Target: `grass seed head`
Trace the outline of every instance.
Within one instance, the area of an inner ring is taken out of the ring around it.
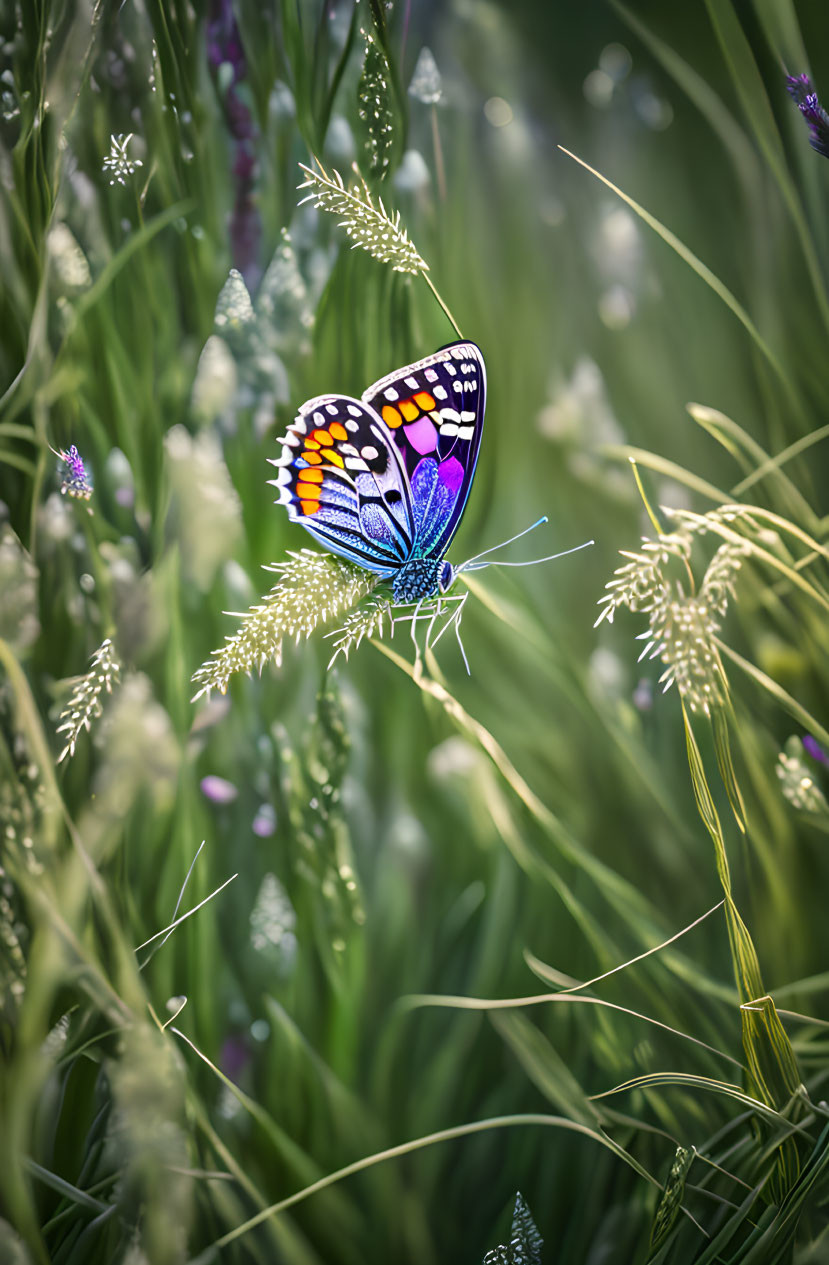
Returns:
[[[117,660],[113,642],[107,637],[93,656],[90,670],[77,680],[73,693],[61,713],[57,733],[66,735],[65,745],[58,758],[58,764],[74,753],[77,740],[83,730],[90,731],[92,720],[102,716],[102,696],[104,692],[111,693],[113,684],[120,680],[120,665]]]
[[[327,173],[317,159],[316,170],[299,164],[308,178],[298,187],[312,190],[303,201],[312,201],[315,207],[340,217],[340,224],[352,239],[354,247],[361,247],[379,261],[390,264],[393,270],[417,275],[428,271],[428,266],[419,254],[401,224],[399,211],[392,218],[386,210],[381,199],[373,200],[367,185],[355,167],[357,182],[347,189],[338,171]]]
[[[283,640],[287,637],[299,641],[307,638],[315,629],[349,608],[370,592],[378,582],[376,576],[334,555],[305,549],[289,553],[288,559],[267,568],[281,577],[268,595],[244,615],[240,628],[192,677],[199,687],[194,699],[215,689],[224,694],[230,677],[238,672],[250,673],[261,670],[269,660],[281,665]]]

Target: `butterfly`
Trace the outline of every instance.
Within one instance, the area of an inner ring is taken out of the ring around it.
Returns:
[[[475,473],[483,429],[486,395],[486,374],[482,352],[473,342],[458,341],[373,383],[359,399],[337,394],[320,395],[303,404],[281,441],[281,456],[271,460],[279,475],[269,482],[280,490],[277,503],[328,549],[391,582],[394,605],[411,605],[442,595],[451,587],[457,573],[445,556],[461,521]]]

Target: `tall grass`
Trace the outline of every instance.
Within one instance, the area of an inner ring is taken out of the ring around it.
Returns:
[[[819,1262],[826,1253],[826,917],[829,727],[826,463],[829,164],[811,149],[781,73],[810,70],[794,6],[709,0],[703,12],[598,7],[585,25],[569,5],[410,6],[230,3],[117,5],[39,0],[4,16],[0,329],[0,762],[2,1042],[0,1257],[33,1263],[507,1261]],[[458,335],[483,347],[491,390],[481,460],[453,562],[550,515],[543,555],[596,537],[579,559],[469,579],[463,627],[470,677],[451,634],[420,654],[362,577],[327,561],[289,560],[308,543],[271,502],[266,461],[301,401],[327,389],[359,394],[368,383]],[[302,581],[328,605],[299,617],[288,588]],[[397,252],[376,246],[366,208],[393,226]],[[809,13],[808,44],[817,58],[829,37],[826,18]],[[323,635],[346,620],[347,662]],[[66,459],[76,444],[93,492]]]

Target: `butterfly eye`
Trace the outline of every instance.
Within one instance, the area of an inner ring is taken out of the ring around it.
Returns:
[[[454,569],[448,561],[444,560],[439,577],[439,586],[440,592],[446,592],[451,586],[454,581],[455,575]]]

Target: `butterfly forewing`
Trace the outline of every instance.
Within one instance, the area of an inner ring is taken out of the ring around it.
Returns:
[[[383,419],[401,452],[412,489],[416,539],[415,552],[418,556],[443,556],[462,517],[477,462],[483,427],[486,395],[486,375],[482,354],[474,343],[458,342],[443,348],[432,355],[382,378],[363,393],[362,399]]]

